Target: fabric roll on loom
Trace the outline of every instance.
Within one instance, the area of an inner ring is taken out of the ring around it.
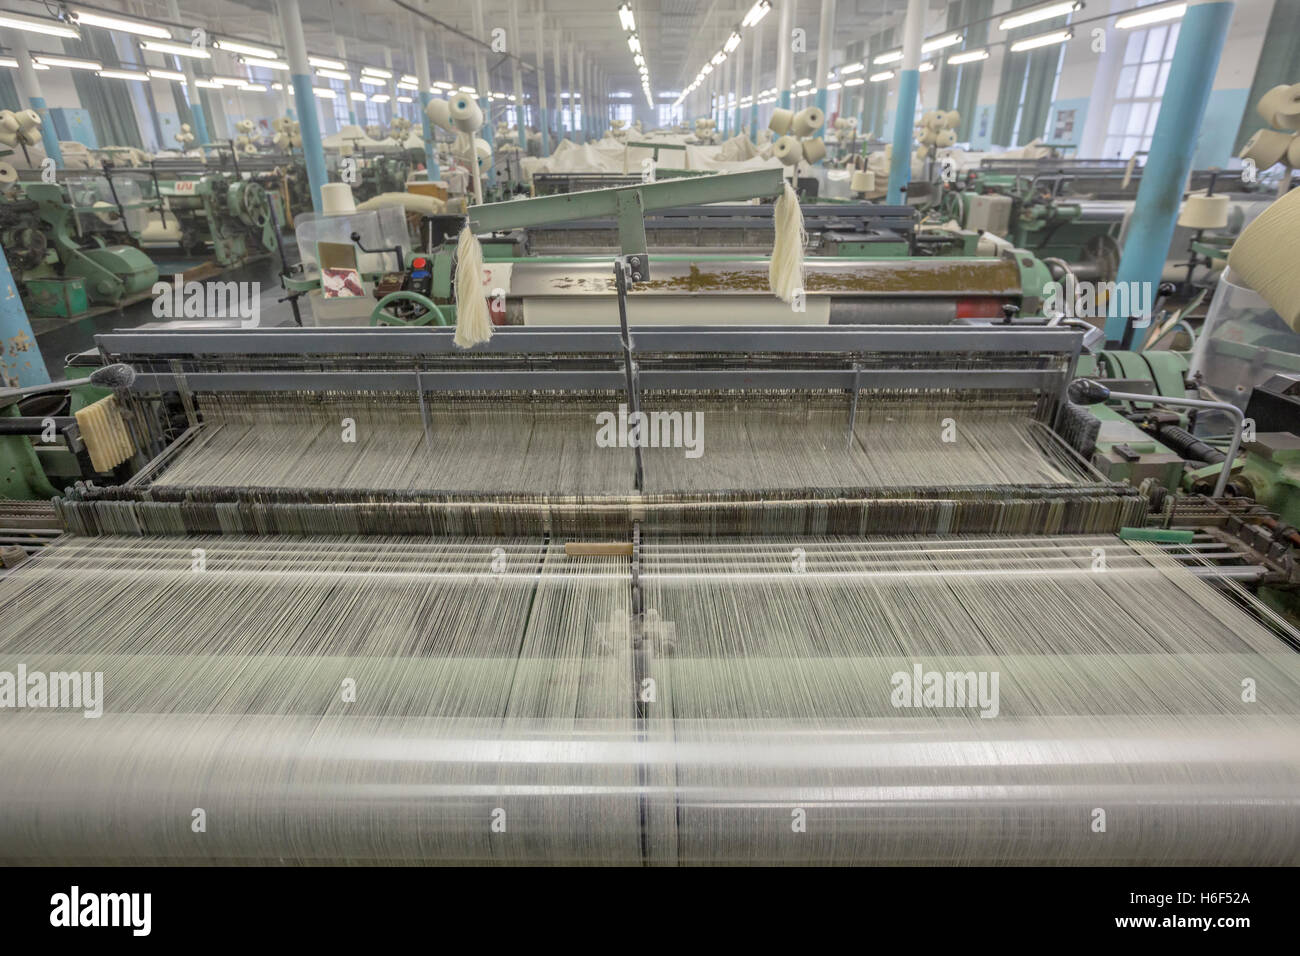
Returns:
[[[1288,704],[1300,687],[1295,653],[1159,548],[1102,538],[713,540],[652,538],[643,543],[644,622],[632,627],[628,556],[570,556],[558,541],[500,539],[177,537],[66,540],[0,584],[0,609],[15,625],[0,642],[0,660],[32,669],[102,671],[102,715],[7,710],[0,715],[0,846],[11,863],[76,858],[87,862],[1050,863],[1295,863],[1300,837],[1300,722]],[[899,692],[917,672],[973,672],[970,706],[949,706]],[[517,839],[499,840],[486,823],[499,808]],[[1258,681],[1258,704],[1242,704],[1241,674]],[[210,828],[198,836],[188,826],[194,806],[203,806]],[[1095,573],[1095,548],[1106,550],[1114,573]],[[807,812],[806,832],[791,830],[791,809]],[[1104,834],[1089,825],[1099,805],[1108,813]],[[658,690],[651,701],[635,693],[648,677]],[[203,574],[192,571],[194,548],[206,554]],[[1190,604],[1201,627],[1183,627]]]

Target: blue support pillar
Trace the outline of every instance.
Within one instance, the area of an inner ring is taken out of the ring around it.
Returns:
[[[1143,283],[1129,288],[1143,290],[1140,301],[1153,302],[1177,220],[1200,129],[1234,7],[1232,2],[1204,2],[1190,5],[1183,19],[1151,146],[1141,180],[1118,271],[1117,284]],[[1107,342],[1116,343],[1123,339],[1130,316],[1117,315],[1106,318],[1105,330]]]
[[[0,248],[0,385],[7,387],[19,387],[46,384],[51,380],[36,342],[35,336],[2,248]]]
[[[919,85],[919,70],[900,70],[898,101],[895,112],[889,180],[886,203],[894,206],[904,202],[904,191],[910,179],[912,148],[912,130]]]
[[[193,121],[193,131],[198,145],[206,145],[211,141],[205,112],[201,102],[201,91],[195,89],[193,99],[190,104]]]
[[[312,196],[313,210],[320,215],[323,209],[321,195],[322,186],[328,182],[325,164],[318,112],[307,54],[298,0],[278,0],[281,23],[299,118],[304,156]]]
[[[422,131],[425,144],[427,177],[429,182],[434,182],[440,180],[440,168],[438,163],[435,136],[426,108],[433,97],[427,88],[421,90],[420,97],[423,126]]]

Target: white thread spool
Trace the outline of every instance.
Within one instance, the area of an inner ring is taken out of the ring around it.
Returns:
[[[946,128],[946,114],[941,111],[936,111],[930,121],[926,124],[927,128],[937,133]]]
[[[794,114],[789,109],[775,108],[773,112],[768,124],[768,128],[779,137],[783,136],[789,132],[793,119]]]
[[[960,112],[954,109],[945,113],[945,124],[948,129],[955,129],[959,126],[961,119]]]
[[[18,178],[17,168],[8,162],[0,161],[0,183],[6,184],[15,182]]]
[[[1287,150],[1286,159],[1287,165],[1293,168],[1300,168],[1300,135],[1293,136]]]
[[[13,111],[8,110],[0,111],[0,130],[12,132],[17,132],[20,128],[18,117]]]
[[[925,145],[919,145],[916,149],[913,155],[916,160],[920,161],[924,161],[929,154],[929,147]]]
[[[853,173],[850,187],[853,192],[869,193],[874,192],[876,188],[875,179],[875,174],[867,170],[858,170]]]
[[[32,146],[39,145],[42,141],[42,135],[39,127],[29,127],[20,131],[18,135],[27,145]]]
[[[1273,87],[1261,98],[1256,107],[1257,113],[1268,125],[1292,129],[1300,128],[1300,84],[1288,85],[1284,84]]]
[[[41,118],[38,113],[30,109],[26,109],[15,114],[21,129],[25,130],[33,128],[39,128],[41,125]]]
[[[953,129],[949,128],[943,130],[936,134],[935,139],[935,145],[942,148],[950,147],[954,145],[956,141],[956,133]]]
[[[1294,250],[1300,235],[1300,190],[1292,190],[1271,204],[1243,230],[1234,243],[1228,258],[1229,268],[1249,287],[1260,294],[1294,330],[1300,332],[1300,271],[1295,268]]]
[[[823,126],[825,119],[824,113],[814,106],[803,109],[794,115],[791,126],[791,130],[796,136],[805,137],[810,136]]]
[[[347,215],[356,212],[355,201],[351,186],[344,183],[328,183],[321,186],[322,215]]]
[[[800,142],[792,136],[786,134],[776,141],[773,147],[773,154],[783,165],[794,166],[802,159],[803,151]]]
[[[919,123],[920,126],[925,127],[929,127],[937,118],[942,116],[941,111],[935,110],[928,110],[923,113]]]
[[[801,145],[804,160],[809,163],[815,163],[821,160],[826,156],[827,150],[824,140],[820,138],[805,139]]]
[[[1291,134],[1269,129],[1261,129],[1256,132],[1242,149],[1239,158],[1252,160],[1260,170],[1265,170],[1277,163],[1286,155],[1291,139]]]
[[[1189,196],[1184,204],[1177,221],[1179,226],[1195,229],[1221,229],[1226,227],[1228,223],[1230,197],[1226,194],[1209,196],[1209,195],[1194,194]]]
[[[480,168],[484,168],[490,164],[492,153],[492,147],[487,141],[476,137],[474,140],[474,147],[478,163]]]
[[[474,133],[483,126],[483,114],[477,103],[467,95],[460,95],[447,102],[450,120],[458,130],[468,133]]]
[[[936,141],[938,135],[933,128],[926,126],[918,133],[918,142],[923,145],[933,145]]]

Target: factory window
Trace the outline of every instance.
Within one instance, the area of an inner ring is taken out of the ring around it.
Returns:
[[[1123,63],[1116,80],[1114,105],[1110,115],[1102,153],[1104,158],[1126,158],[1149,150],[1177,41],[1180,25],[1176,23],[1134,32],[1126,38]]]

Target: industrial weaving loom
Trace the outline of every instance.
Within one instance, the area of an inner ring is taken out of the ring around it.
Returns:
[[[1073,328],[1012,325],[763,329],[502,329],[473,352],[455,351],[449,328],[123,332],[98,337],[102,360],[128,362],[137,374],[118,394],[136,451],[133,478],[114,488],[80,484],[55,502],[69,533],[0,581],[0,670],[102,672],[102,711],[0,710],[0,854],[12,861],[332,863],[1293,863],[1300,859],[1300,636],[1194,549],[1122,540],[1115,532],[1142,523],[1150,504],[1141,489],[1107,481],[1086,462],[1088,420],[1064,401],[1083,337]],[[630,416],[656,414],[658,443],[627,440]]]

